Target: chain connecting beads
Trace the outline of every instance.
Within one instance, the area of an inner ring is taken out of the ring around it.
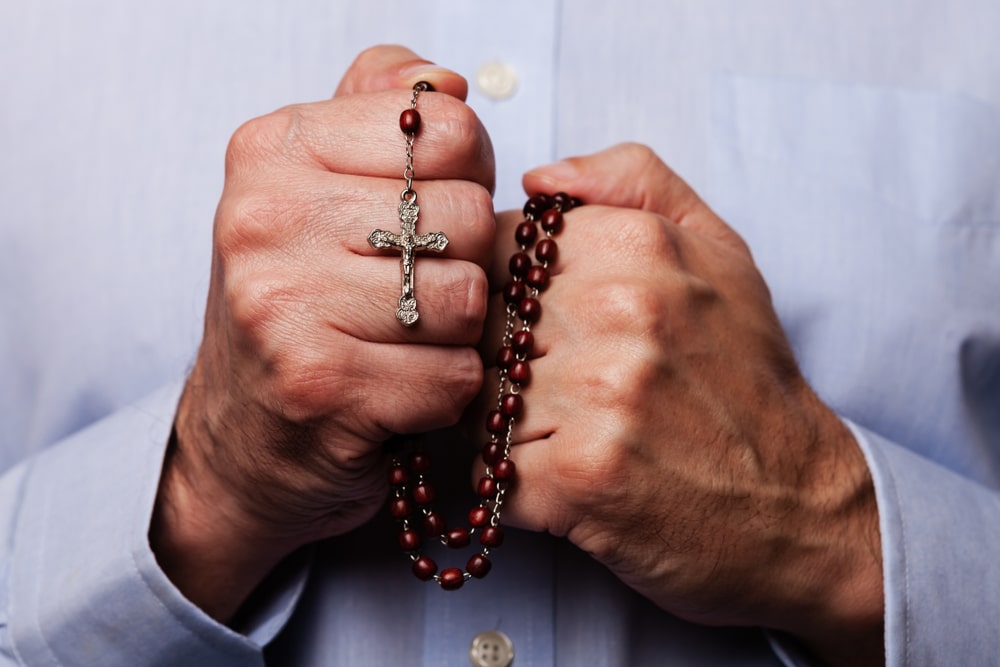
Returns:
[[[499,376],[496,407],[487,416],[486,427],[490,437],[481,453],[486,469],[476,488],[479,503],[468,512],[468,527],[448,527],[443,517],[431,508],[436,494],[427,476],[431,463],[427,454],[419,451],[394,457],[389,479],[392,490],[389,507],[390,514],[400,522],[399,546],[409,556],[415,576],[422,580],[433,580],[446,590],[458,590],[468,579],[486,577],[492,566],[491,553],[503,543],[504,534],[499,522],[505,497],[514,481],[516,467],[510,457],[515,423],[525,410],[522,391],[531,379],[529,359],[534,345],[533,325],[539,320],[542,310],[539,297],[549,284],[551,266],[557,258],[557,246],[554,238],[563,228],[563,214],[582,202],[560,192],[554,196],[537,195],[530,198],[523,209],[525,220],[517,226],[514,237],[520,249],[509,260],[510,281],[502,288],[506,314],[504,335],[496,360]],[[424,539],[437,540],[447,547],[464,548],[477,536],[480,550],[468,559],[464,569],[451,567],[439,570],[437,563],[421,551]]]

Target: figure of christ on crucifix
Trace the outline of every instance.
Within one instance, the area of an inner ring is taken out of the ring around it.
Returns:
[[[431,232],[417,236],[415,229],[420,207],[416,204],[416,193],[411,189],[406,189],[401,196],[402,200],[399,205],[399,214],[402,231],[398,234],[378,229],[372,231],[368,239],[371,246],[378,249],[398,249],[402,250],[401,269],[401,292],[395,317],[405,326],[412,326],[419,318],[414,290],[414,251],[426,249],[441,253],[448,245],[448,237],[442,232]]]

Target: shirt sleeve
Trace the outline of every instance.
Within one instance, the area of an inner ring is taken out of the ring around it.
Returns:
[[[93,425],[8,472],[0,481],[0,654],[0,664],[127,667],[166,664],[221,667],[263,665],[262,647],[279,631],[293,611],[309,569],[299,558],[266,595],[257,596],[254,609],[244,616],[252,621],[243,635],[219,624],[183,597],[158,567],[146,539],[162,462],[180,389],[178,383]]]
[[[847,423],[865,455],[872,475],[878,504],[883,558],[885,601],[885,646],[887,667],[907,667],[921,665],[991,665],[1000,653],[1000,636],[996,631],[996,620],[1000,615],[1000,530],[1000,493],[970,480],[856,424]],[[789,667],[812,665],[788,639],[769,632],[769,638],[777,656]]]

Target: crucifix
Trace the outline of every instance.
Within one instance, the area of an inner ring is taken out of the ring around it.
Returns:
[[[397,320],[405,326],[412,326],[418,319],[417,303],[414,294],[414,251],[426,249],[441,253],[448,244],[448,239],[443,232],[433,232],[419,235],[414,231],[418,217],[419,207],[416,203],[416,192],[409,188],[403,191],[398,209],[401,223],[401,230],[399,234],[378,229],[372,231],[368,239],[371,246],[378,249],[398,249],[402,251],[401,268],[401,292],[396,313]]]

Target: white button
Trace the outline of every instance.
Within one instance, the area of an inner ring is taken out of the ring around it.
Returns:
[[[510,65],[500,62],[490,62],[481,66],[477,73],[476,82],[482,93],[491,98],[499,100],[510,98],[517,90],[517,74]]]
[[[470,650],[470,659],[473,667],[507,667],[512,663],[514,656],[513,644],[508,636],[501,632],[494,630],[480,632],[474,637]]]

